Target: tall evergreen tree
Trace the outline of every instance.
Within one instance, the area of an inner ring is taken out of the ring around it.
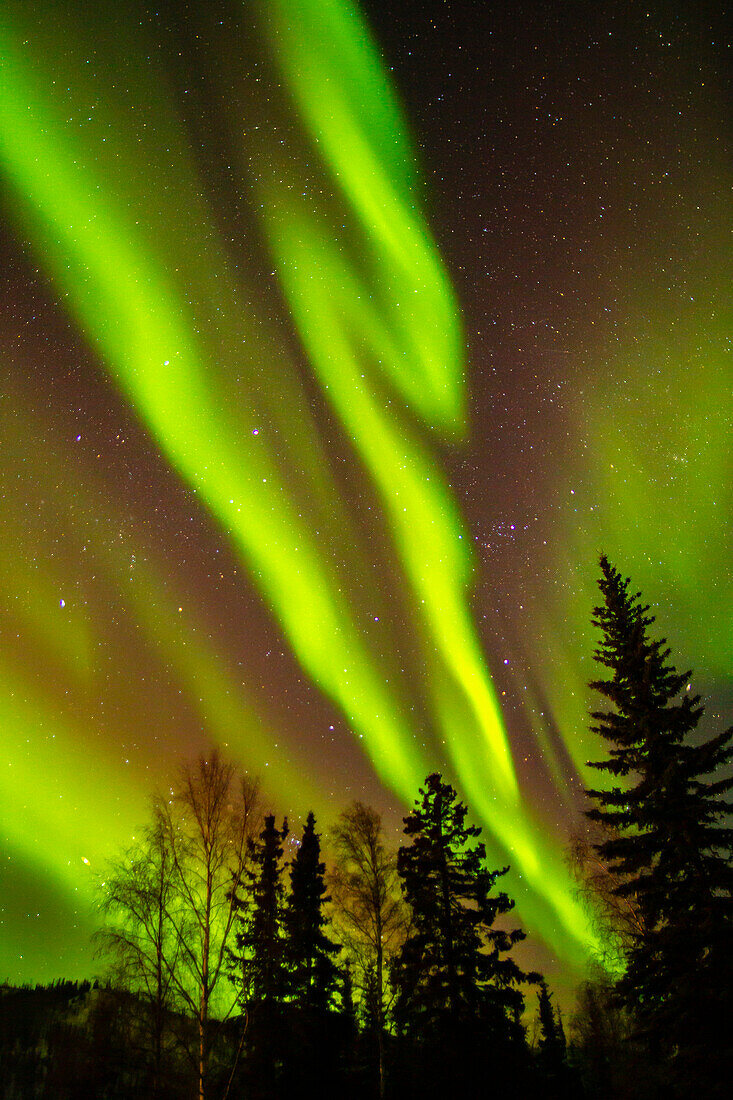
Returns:
[[[237,950],[231,954],[243,989],[243,999],[250,1003],[265,1004],[282,1002],[286,988],[285,943],[283,928],[284,908],[283,859],[283,844],[288,834],[287,821],[277,830],[274,813],[264,817],[264,826],[257,841],[250,841],[250,865],[246,877],[246,894],[236,900],[238,930],[236,936]]]
[[[287,990],[286,944],[283,924],[284,920],[283,845],[288,833],[287,820],[277,829],[274,814],[264,816],[264,826],[257,839],[249,842],[250,865],[246,875],[243,892],[237,895],[235,902],[237,915],[236,949],[231,953],[234,979],[241,989],[240,999],[247,1018],[246,1092],[255,1100],[272,1100],[278,1096],[280,1083],[279,1067],[288,1045],[283,1038],[282,1006]]]
[[[552,996],[544,979],[540,983],[538,994],[538,1015],[540,1030],[538,1042],[538,1067],[543,1085],[542,1093],[546,1100],[567,1100],[580,1095],[580,1081],[569,1067],[566,1059],[567,1049],[566,1038],[560,1012],[552,1003]]]
[[[341,980],[340,985],[340,1003],[341,1012],[348,1024],[349,1028],[356,1032],[357,1026],[356,1006],[354,1001],[353,988],[353,981],[350,961],[347,960],[341,968],[340,975]]]
[[[339,984],[339,975],[334,959],[341,947],[329,938],[325,930],[329,922],[323,906],[330,901],[324,879],[325,865],[320,858],[320,836],[316,833],[314,813],[309,812],[300,844],[290,870],[290,893],[285,914],[285,923],[289,970],[289,988],[291,1000],[302,1008],[323,1011],[331,1007]]]
[[[610,744],[609,758],[590,765],[611,776],[611,788],[587,791],[596,805],[586,815],[608,829],[610,838],[595,847],[619,879],[617,895],[634,898],[642,928],[632,937],[625,974],[616,987],[624,1003],[634,1011],[642,1032],[664,1060],[677,1095],[686,1096],[693,1082],[710,1096],[726,1095],[733,1064],[725,1022],[733,1015],[733,873],[730,862],[733,829],[722,823],[733,807],[725,796],[733,786],[733,779],[720,773],[733,756],[733,727],[705,741],[695,734],[703,712],[699,696],[689,694],[689,671],[679,674],[670,662],[665,640],[650,640],[648,629],[655,620],[616,569],[602,556],[599,586],[605,602],[595,609],[593,621],[603,634],[594,659],[611,671],[610,677],[590,684],[611,703],[611,709],[593,712],[593,729]]]
[[[552,1069],[564,1063],[566,1052],[566,1040],[561,1018],[558,1011],[557,1015],[552,1002],[552,996],[545,981],[541,980],[538,994],[538,1009],[540,1032],[538,1047],[543,1059]]]
[[[320,838],[315,828],[315,818],[312,812],[308,815],[297,851],[290,865],[290,889],[284,917],[288,974],[288,999],[284,1012],[286,1050],[281,1081],[280,1097],[340,1095],[344,1084],[342,1077],[348,1057],[345,1050],[352,1038],[347,1021],[336,1011],[341,990],[341,977],[334,960],[341,948],[327,934],[329,922],[324,906],[330,901],[324,881],[325,866],[320,857]]]
[[[482,830],[466,823],[467,808],[457,800],[456,791],[437,774],[429,775],[414,809],[405,819],[405,833],[412,842],[399,848],[398,863],[404,894],[412,910],[413,928],[404,945],[395,972],[399,992],[396,1013],[402,1031],[426,1036],[444,1021],[482,1021],[497,1037],[519,1039],[523,1034],[519,1022],[524,1000],[518,985],[527,978],[510,955],[511,948],[524,937],[524,931],[493,928],[496,918],[509,912],[514,904],[505,893],[491,894],[495,882],[509,870],[492,871],[486,869],[484,843],[472,844]]]

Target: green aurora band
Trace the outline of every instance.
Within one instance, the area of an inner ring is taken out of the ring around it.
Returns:
[[[203,184],[170,74],[132,10],[123,27],[114,5],[102,5],[89,29],[76,2],[55,4],[53,18],[34,19],[31,5],[11,2],[0,19],[4,64],[0,94],[0,160],[12,198],[14,218],[69,313],[170,467],[191,488],[248,572],[308,677],[340,710],[382,781],[407,803],[426,773],[445,761],[486,831],[492,854],[513,864],[512,889],[524,920],[564,961],[578,966],[599,946],[563,862],[561,847],[522,792],[496,693],[474,628],[469,599],[474,567],[469,536],[435,453],[435,443],[465,438],[464,341],[456,301],[424,216],[418,175],[401,111],[357,7],[343,0],[270,0],[242,29],[242,41],[257,40],[257,80],[243,58],[223,93],[233,174],[250,207],[254,249],[262,251],[294,330],[290,340],[272,320],[258,272],[235,263]],[[19,521],[15,538],[1,547],[5,606],[12,606],[13,586],[28,593],[16,624],[28,650],[0,665],[11,769],[0,783],[8,842],[31,867],[45,868],[60,897],[80,896],[77,915],[93,895],[93,874],[80,875],[80,865],[98,865],[145,815],[145,793],[158,778],[152,750],[141,774],[121,779],[103,734],[141,739],[143,705],[119,695],[114,711],[94,721],[96,777],[92,784],[77,731],[91,724],[84,707],[94,695],[101,646],[88,611],[69,605],[62,623],[47,613],[69,581],[61,567],[28,565],[17,578],[27,531]],[[21,456],[7,474],[9,514],[33,514],[32,485],[53,479],[57,522],[70,540],[66,564],[93,547],[101,588],[93,598],[117,606],[129,639],[145,648],[152,678],[165,670],[176,680],[157,702],[154,720],[173,747],[176,722],[185,716],[257,773],[265,768],[281,797],[319,806],[330,783],[299,745],[288,741],[211,638],[191,593],[174,591],[159,548],[112,537],[125,525],[88,469],[80,485],[65,486],[62,447],[32,454],[38,414],[27,409],[10,452]],[[597,521],[559,541],[570,561],[593,561],[600,537],[634,569],[640,557],[628,534],[639,503],[631,490],[647,461],[633,411],[609,435],[598,393],[591,464],[578,501],[604,501]],[[588,752],[583,665],[587,634],[558,640],[569,609],[557,607],[541,629],[553,664],[538,667],[535,699],[527,702],[538,744],[561,799],[570,797],[550,725],[567,732],[565,747],[581,775]],[[708,465],[695,464],[697,496],[690,519],[730,514],[730,449],[718,375],[711,365],[699,413],[678,449],[685,464],[703,447]],[[375,581],[371,538],[341,482],[301,372],[295,336],[375,502],[369,521],[379,533],[399,592]],[[669,533],[679,554],[668,583],[689,578],[689,599],[729,551],[730,531],[718,523],[702,562],[682,524]],[[719,655],[730,668],[730,579],[714,621]],[[586,572],[575,586],[574,622],[584,622],[594,597]],[[26,672],[31,651],[41,653],[53,672],[43,684]],[[96,512],[107,538],[69,523],[75,513]],[[690,614],[684,640],[709,669]],[[704,483],[728,487],[705,506]],[[695,351],[698,360],[721,354],[717,346]],[[81,834],[75,814],[83,804],[87,819]],[[128,578],[133,548],[137,556],[134,586]],[[628,492],[618,493],[618,463]]]

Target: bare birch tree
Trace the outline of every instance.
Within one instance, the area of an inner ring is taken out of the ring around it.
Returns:
[[[166,1025],[170,1011],[175,1007],[175,992],[172,975],[175,971],[179,954],[178,935],[169,915],[173,897],[173,866],[161,813],[155,809],[152,824],[143,830],[142,838],[116,862],[111,864],[100,886],[100,908],[106,923],[96,935],[98,953],[108,957],[117,982],[136,993],[150,1013],[149,1039],[151,1049],[146,1052],[152,1061],[151,1095],[158,1096],[161,1085]],[[148,1028],[143,1025],[142,1036],[148,1035]]]
[[[233,935],[236,893],[242,889],[248,857],[248,843],[254,826],[257,783],[236,773],[233,765],[224,761],[217,750],[181,770],[179,783],[169,799],[158,801],[173,869],[173,902],[168,912],[176,933],[178,952],[177,966],[170,971],[176,993],[196,1022],[196,1048],[193,1054],[197,1073],[199,1100],[206,1100],[214,1011],[219,1025],[230,1016],[238,1001],[229,981],[227,951]]]
[[[330,884],[339,932],[356,964],[358,986],[374,1024],[378,1046],[380,1098],[385,1094],[384,1042],[385,1020],[389,1002],[386,976],[388,959],[399,949],[407,927],[406,908],[402,900],[396,865],[396,854],[386,849],[380,814],[357,800],[341,814],[332,834],[335,862]]]
[[[232,942],[236,895],[242,891],[255,817],[257,783],[238,772],[215,751],[182,768],[177,785],[154,801],[153,824],[144,831],[143,839],[112,867],[102,886],[102,909],[108,922],[99,935],[100,943],[113,960],[115,973],[124,985],[141,995],[151,1008],[154,1074],[153,1095],[159,1087],[165,1028],[175,1019],[170,1010],[177,1009],[194,1022],[194,1038],[185,1025],[176,1034],[196,1074],[198,1100],[207,1100],[211,1054],[215,1035],[237,1006],[237,994],[230,980],[228,950]]]
[[[612,836],[611,828],[595,822],[585,824],[583,829],[571,835],[566,858],[568,866],[576,881],[579,895],[585,904],[599,934],[603,947],[599,962],[612,971],[616,970],[634,943],[643,937],[645,930],[644,921],[635,895],[616,893],[623,882],[621,875],[599,856],[597,850],[598,845]]]

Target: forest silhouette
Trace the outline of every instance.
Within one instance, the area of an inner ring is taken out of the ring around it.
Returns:
[[[511,918],[510,867],[489,868],[480,833],[452,785],[436,772],[428,776],[404,822],[404,842],[393,851],[377,811],[357,800],[344,810],[330,833],[322,837],[313,811],[297,828],[263,808],[257,784],[216,751],[182,767],[166,797],[156,797],[137,843],[111,863],[99,887],[99,928],[95,938],[103,976],[93,983],[60,980],[49,986],[0,987],[0,1094],[8,1100],[42,1097],[289,1100],[293,1097],[429,1100],[446,1097],[647,1098],[727,1095],[733,1062],[728,1029],[733,1013],[731,768],[733,728],[706,738],[699,728],[704,708],[691,690],[690,673],[675,670],[665,641],[649,635],[654,619],[620,572],[601,556],[600,603],[592,617],[601,639],[593,657],[605,671],[591,686],[607,708],[593,711],[591,728],[607,746],[607,756],[590,764],[607,781],[590,790],[567,854],[607,952],[578,991],[575,1013],[564,1022],[543,975],[522,971],[513,948],[526,936]]]

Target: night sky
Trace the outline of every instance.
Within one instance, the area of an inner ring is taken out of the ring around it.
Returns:
[[[150,793],[173,782],[178,762],[217,744],[263,782],[266,801],[296,822],[312,806],[323,828],[356,796],[383,811],[392,837],[427,772],[442,770],[483,826],[492,865],[512,865],[504,884],[534,945],[525,957],[570,982],[598,944],[562,860],[568,832],[579,823],[585,762],[603,752],[587,732],[598,553],[602,550],[643,591],[673,652],[707,702],[706,732],[720,731],[733,717],[731,233],[731,52],[718,9],[680,4],[365,3],[360,11],[347,0],[135,4],[8,0],[0,17],[0,257],[0,698],[0,980],[40,980],[95,972],[89,941],[96,878],[147,817]]]

